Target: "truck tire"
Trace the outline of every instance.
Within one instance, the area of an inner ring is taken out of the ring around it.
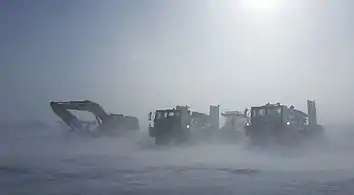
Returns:
[[[167,136],[158,136],[156,137],[155,138],[155,145],[168,145],[170,141],[170,138]]]

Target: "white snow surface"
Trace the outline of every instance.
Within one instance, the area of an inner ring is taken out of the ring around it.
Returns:
[[[2,130],[0,138],[0,194],[22,195],[31,194],[60,195],[83,194],[87,195],[126,194],[152,194],[156,195],[179,194],[214,194],[218,195],[227,194],[265,194],[269,195],[298,194],[336,194],[349,195],[354,194],[354,129],[340,129],[332,128],[326,130],[328,145],[296,150],[274,150],[249,148],[245,142],[234,144],[201,144],[159,147],[155,146],[145,130],[122,137],[85,138],[71,135],[65,135],[57,129],[18,129]]]

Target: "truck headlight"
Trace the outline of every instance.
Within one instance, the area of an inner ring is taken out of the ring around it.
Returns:
[[[250,126],[250,124],[248,123],[246,123],[246,126]]]
[[[290,125],[290,122],[285,123],[288,125]]]
[[[190,128],[190,125],[187,125],[187,128]]]

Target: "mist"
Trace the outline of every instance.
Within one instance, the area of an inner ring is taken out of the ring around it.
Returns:
[[[222,109],[243,109],[252,105],[278,101],[304,110],[306,99],[313,99],[317,101],[319,112],[319,120],[323,123],[351,123],[353,104],[349,102],[353,97],[351,88],[353,68],[349,65],[354,61],[350,53],[353,48],[350,2],[346,0],[336,2],[322,1],[285,1],[277,12],[255,13],[243,9],[233,1],[214,2],[197,0],[172,2],[110,1],[101,2],[93,1],[52,1],[18,2],[8,1],[1,4],[1,24],[6,27],[1,33],[1,90],[5,92],[1,97],[0,106],[2,121],[33,120],[54,121],[55,117],[48,106],[49,100],[83,100],[88,99],[100,103],[108,112],[121,113],[138,116],[141,121],[146,121],[147,112],[157,109],[173,107],[178,104],[191,106],[194,110],[207,111],[209,104],[220,104]]]
[[[335,127],[326,127],[326,143],[313,142],[305,147],[288,148],[284,147],[264,148],[252,147],[246,138],[233,143],[222,140],[215,142],[208,142],[204,140],[192,141],[180,145],[155,146],[152,138],[144,131],[128,133],[124,136],[114,137],[103,136],[99,138],[83,137],[56,128],[39,130],[35,129],[14,129],[2,132],[1,144],[7,147],[1,147],[0,156],[3,164],[7,164],[13,166],[19,163],[24,166],[29,166],[32,162],[37,166],[53,166],[48,161],[59,163],[68,159],[72,163],[90,163],[100,165],[107,163],[119,169],[145,169],[151,167],[157,167],[162,168],[167,166],[185,168],[191,167],[195,169],[202,168],[217,169],[248,170],[264,172],[273,171],[309,172],[318,171],[352,171],[354,159],[351,153],[353,146],[352,139],[354,135],[353,128]]]
[[[352,183],[354,158],[351,154],[354,146],[352,140],[354,136],[352,127],[334,126],[326,128],[326,144],[316,142],[297,148],[266,148],[250,147],[247,139],[231,143],[221,141],[213,143],[209,143],[202,140],[198,142],[164,146],[156,146],[146,131],[141,131],[129,133],[124,136],[114,137],[105,136],[99,137],[84,137],[57,127],[39,129],[30,127],[19,129],[2,129],[0,140],[0,181],[6,186],[1,188],[0,193],[18,194],[39,192],[61,194],[65,192],[70,194],[81,193],[95,194],[100,193],[110,194],[121,193],[153,194],[166,192],[177,194],[181,191],[188,194],[199,193],[207,189],[210,194],[220,193],[225,194],[229,192],[247,194],[251,193],[272,194],[276,192],[291,193],[311,192],[325,190],[331,193],[340,192],[335,194],[347,194],[352,192]]]
[[[257,5],[245,4],[244,0],[226,0],[218,2],[209,0],[149,1],[128,0],[108,1],[16,1],[0,2],[0,93],[0,184],[0,194],[16,194],[46,192],[61,194],[84,194],[128,192],[151,194],[170,192],[175,193],[185,190],[194,193],[224,193],[235,192],[239,194],[304,191],[310,192],[325,188],[331,192],[336,192],[333,186],[340,188],[344,194],[351,194],[352,178],[354,159],[352,154],[353,126],[353,72],[353,23],[352,2],[348,0],[334,1],[295,1],[285,0],[273,7],[268,4]],[[279,102],[306,112],[307,99],[316,100],[318,121],[325,126],[326,144],[314,143],[305,147],[294,149],[277,148],[272,150],[250,148],[246,139],[233,144],[224,142],[188,144],[161,147],[155,146],[147,131],[148,113],[157,109],[172,108],[178,105],[189,105],[192,111],[208,113],[209,105],[220,105],[220,111],[241,110],[251,106]],[[109,113],[119,113],[139,117],[140,131],[120,137],[108,137],[92,138],[69,134],[53,123],[59,120],[49,106],[49,101],[67,101],[71,100],[90,100],[98,103]],[[9,124],[17,124],[29,121],[39,121],[49,125],[41,128],[29,126],[2,128]]]

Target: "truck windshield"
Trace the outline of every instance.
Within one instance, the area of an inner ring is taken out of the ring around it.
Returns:
[[[277,116],[281,115],[281,107],[270,107],[264,108],[266,107],[261,107],[259,108],[253,108],[252,111],[252,116],[253,118],[257,118],[267,116]]]
[[[265,116],[266,112],[265,108],[252,108],[252,117],[260,117]]]
[[[155,115],[155,120],[160,120],[172,118],[177,118],[181,116],[180,112],[166,111],[165,112],[159,111],[161,112],[156,112]]]
[[[281,108],[279,107],[271,107],[267,108],[267,115],[274,115],[272,116],[276,115],[280,115],[281,113]]]
[[[156,112],[155,115],[155,120],[159,120],[163,119],[163,112]]]

